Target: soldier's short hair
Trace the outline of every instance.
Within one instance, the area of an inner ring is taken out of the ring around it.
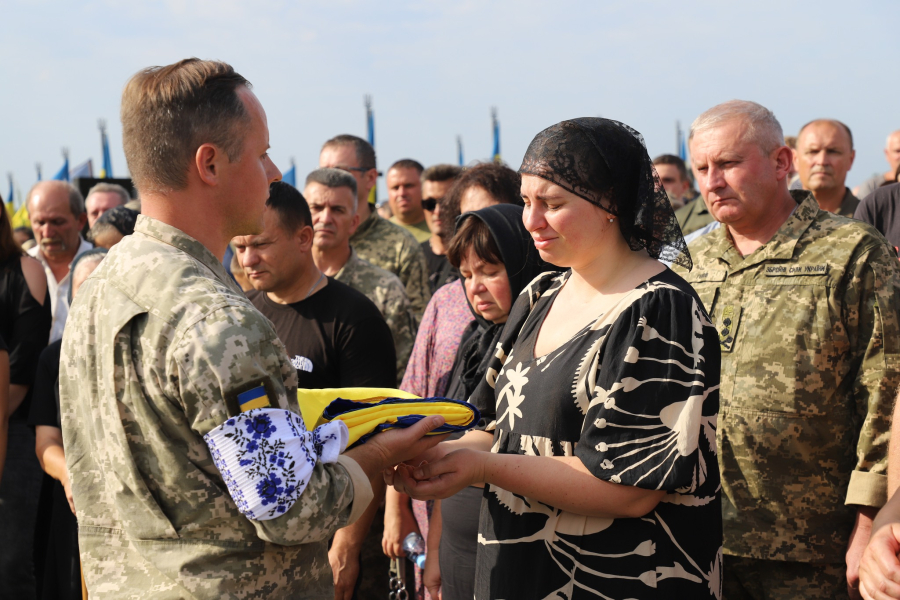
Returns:
[[[421,176],[424,170],[423,165],[417,161],[408,158],[406,159],[401,159],[395,162],[390,166],[389,170],[400,169],[414,169]]]
[[[454,180],[461,174],[462,168],[458,166],[450,164],[437,164],[431,166],[424,170],[421,177],[422,181],[442,182]]]
[[[311,172],[306,178],[305,185],[307,186],[311,183],[317,183],[333,189],[343,187],[351,188],[354,200],[357,195],[357,183],[355,177],[349,173],[340,169],[332,168],[320,168]]]
[[[679,175],[682,181],[688,181],[688,175],[685,163],[686,162],[679,157],[671,154],[663,154],[654,158],[652,162],[653,166],[660,165],[671,165],[676,167],[679,173]]]
[[[187,184],[189,165],[196,151],[202,144],[211,143],[224,151],[230,161],[235,161],[240,155],[243,144],[243,133],[251,121],[237,90],[242,86],[250,89],[250,83],[226,63],[189,58],[171,65],[149,67],[136,73],[127,84],[123,93],[121,111],[124,150],[135,187],[144,191],[166,192],[183,189]]]
[[[68,196],[69,206],[72,215],[77,218],[85,212],[85,201],[79,189],[69,182],[63,181],[43,181],[35,184],[29,191],[26,197],[26,207],[30,214],[31,200],[35,190],[40,186],[46,187],[47,185],[51,185],[65,188]]]
[[[340,134],[326,141],[322,146],[322,150],[329,147],[348,145],[353,147],[357,158],[359,168],[368,169],[376,168],[376,154],[374,149],[369,142],[357,136],[346,134]]]
[[[448,243],[455,231],[455,221],[460,213],[460,203],[463,195],[470,187],[481,187],[499,203],[513,204],[520,206],[524,205],[521,194],[521,177],[517,172],[504,165],[491,162],[485,162],[465,169],[456,180],[441,203],[442,227],[441,237]]]
[[[278,217],[281,227],[288,232],[295,232],[303,227],[312,226],[312,217],[307,201],[300,191],[285,182],[277,181],[270,184],[270,194],[266,204],[267,208],[274,210]]]
[[[730,100],[709,109],[696,118],[691,126],[688,140],[692,140],[697,133],[716,128],[734,119],[743,119],[747,124],[746,135],[749,141],[756,143],[764,154],[768,154],[777,148],[784,145],[784,137],[782,127],[772,111],[755,102],[742,100]]]
[[[119,195],[121,199],[121,204],[125,204],[131,200],[129,192],[121,185],[107,182],[100,182],[90,188],[85,198],[85,204],[89,200],[92,195],[96,193],[115,193]]]
[[[843,128],[849,137],[851,151],[854,147],[853,136],[850,128],[844,123],[836,119],[831,119],[821,118],[812,120],[803,125],[798,132],[797,136],[798,140],[804,130],[811,125],[818,123],[829,123],[837,127]]]

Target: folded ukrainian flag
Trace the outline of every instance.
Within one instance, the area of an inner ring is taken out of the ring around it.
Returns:
[[[404,428],[416,423],[425,416],[442,415],[446,423],[429,434],[434,435],[463,431],[472,428],[481,418],[477,408],[465,402],[446,398],[421,398],[400,390],[388,388],[331,388],[314,390],[298,389],[298,402],[307,428],[311,430],[317,426],[337,420],[344,421],[350,433],[348,447],[364,442],[376,433],[397,427]]]

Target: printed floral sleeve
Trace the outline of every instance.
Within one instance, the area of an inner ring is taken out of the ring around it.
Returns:
[[[644,488],[692,492],[705,483],[708,469],[716,469],[716,433],[720,353],[717,335],[699,301],[691,294],[670,287],[656,290],[635,303],[613,324],[596,374],[584,384],[594,386],[588,392],[591,399],[576,454],[596,477],[616,483]]]

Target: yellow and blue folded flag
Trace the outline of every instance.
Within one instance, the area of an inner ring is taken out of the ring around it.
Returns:
[[[429,435],[436,435],[464,431],[471,428],[480,421],[480,413],[477,408],[467,402],[444,398],[422,398],[397,389],[385,388],[329,388],[313,390],[298,389],[298,401],[307,429],[312,430],[317,426],[336,420],[342,420],[347,426],[350,433],[348,447],[364,442],[377,433],[391,429],[409,427],[426,416],[441,415],[445,420],[444,425],[432,431]]]

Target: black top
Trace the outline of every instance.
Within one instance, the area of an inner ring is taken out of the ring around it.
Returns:
[[[2,336],[0,336],[0,351],[4,352],[8,352],[8,349],[4,340]]]
[[[38,357],[48,343],[52,320],[49,286],[42,306],[32,295],[21,267],[21,256],[12,256],[0,265],[0,335],[5,341],[9,351],[10,373],[10,383],[30,386],[34,383]],[[29,394],[14,414],[13,419],[25,419],[28,409],[30,394],[30,389]]]
[[[498,359],[474,394],[496,399],[493,452],[542,456],[576,456],[595,477],[608,482],[668,492],[655,508],[643,517],[611,519],[576,515],[490,485],[485,488],[480,525],[475,598],[702,598],[721,597],[722,525],[716,443],[720,354],[717,334],[693,289],[677,275],[668,270],[646,281],[555,350],[540,358],[533,355],[538,332],[569,273],[542,275],[516,301],[501,339],[503,367]]]
[[[28,424],[32,426],[50,426],[61,428],[59,397],[59,370],[62,339],[52,343],[40,353],[37,368],[37,374],[33,388],[32,401],[28,418]]]
[[[854,214],[854,218],[870,224],[883,234],[890,244],[896,249],[900,246],[900,183],[895,183],[877,188],[873,193],[861,200]]]
[[[445,255],[439,255],[435,254],[431,247],[430,241],[426,240],[420,244],[425,257],[429,275],[429,283],[430,289],[432,296],[441,286],[459,279],[459,273],[457,269],[450,264]]]
[[[299,388],[314,389],[341,387],[396,387],[396,355],[391,332],[378,309],[365,295],[329,277],[326,286],[305,300],[288,305],[278,304],[270,300],[264,292],[250,291],[247,296],[258,310],[272,322],[278,336],[285,345],[287,353],[298,372]]]

